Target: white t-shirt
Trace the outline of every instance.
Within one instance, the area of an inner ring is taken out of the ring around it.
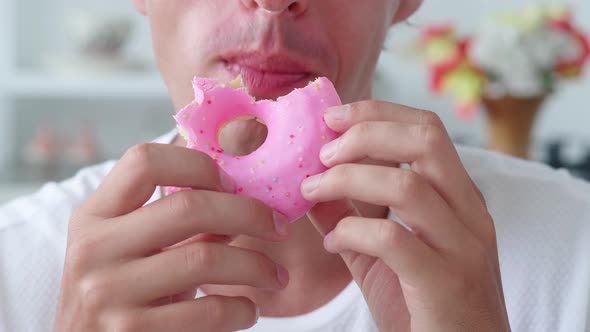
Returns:
[[[549,331],[554,332],[589,331],[590,297],[590,184],[573,178],[565,171],[555,171],[542,165],[509,158],[481,150],[459,147],[459,153],[468,171],[485,196],[496,226],[503,283],[511,325],[514,331]],[[0,331],[51,331],[58,299],[66,245],[67,225],[71,212],[92,193],[115,163],[108,162],[84,169],[65,182],[47,184],[35,194],[15,200],[0,208]],[[252,331],[334,331],[343,332],[376,331],[369,312],[358,287],[353,283],[331,301],[319,309],[302,316],[286,318],[261,318]],[[156,141],[170,142],[176,132],[172,132]]]

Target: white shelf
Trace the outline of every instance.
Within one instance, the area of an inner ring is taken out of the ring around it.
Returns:
[[[80,79],[67,77],[57,77],[42,73],[26,72],[22,72],[17,74],[11,75],[13,78],[6,80],[6,94],[12,97],[47,98],[127,98],[156,99],[169,99],[166,87],[160,77],[155,74],[133,74]]]

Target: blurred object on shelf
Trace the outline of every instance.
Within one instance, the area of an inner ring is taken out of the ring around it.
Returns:
[[[81,125],[78,135],[72,140],[67,148],[64,152],[64,160],[66,161],[76,168],[94,164],[101,160],[98,144],[95,132],[94,126],[88,123],[86,123]]]
[[[36,132],[28,144],[23,152],[23,159],[32,169],[32,176],[34,180],[43,182],[55,177],[57,172],[57,159],[60,153],[61,145],[57,137],[53,128],[46,124],[42,124],[37,128]]]
[[[470,118],[483,103],[488,112],[489,146],[498,151],[521,158],[528,158],[530,135],[537,114],[542,107],[544,100],[554,92],[560,79],[578,78],[590,57],[590,45],[585,35],[573,25],[573,14],[569,7],[562,5],[538,5],[527,7],[519,11],[508,11],[496,15],[471,37],[460,38],[452,25],[432,26],[424,30],[419,46],[430,70],[431,89],[438,94],[450,94],[455,101],[457,113],[463,118]]]
[[[68,54],[47,54],[42,56],[42,63],[46,71],[54,75],[61,77],[69,77],[80,78],[80,76],[101,77],[112,76],[123,73],[139,72],[137,73],[145,72],[148,68],[143,61],[123,58],[110,58],[90,57]]]
[[[65,34],[71,42],[72,48],[47,53],[42,56],[42,62],[46,70],[58,75],[74,76],[82,74],[96,76],[102,76],[125,72],[136,72],[147,71],[148,65],[139,59],[127,58],[125,50],[131,39],[133,28],[133,17],[110,14],[98,14],[94,12],[79,10],[71,10],[65,14]]]
[[[98,141],[95,134],[94,125],[87,122],[76,127],[80,129],[70,134],[61,133],[61,137],[57,135],[58,130],[47,124],[40,125],[32,138],[24,149],[22,161],[23,163],[21,171],[26,177],[30,177],[29,181],[38,182],[54,181],[72,173],[81,168],[87,166],[92,165],[102,160]]]
[[[108,15],[110,14],[99,14],[78,10],[67,12],[66,17],[67,31],[74,46],[78,53],[84,56],[93,57],[120,57],[123,52],[125,45],[129,42],[133,26],[133,22],[131,17]]]

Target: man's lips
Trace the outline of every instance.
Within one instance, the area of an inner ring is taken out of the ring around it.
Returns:
[[[304,86],[309,81],[315,78],[305,65],[284,56],[274,56],[266,57],[255,54],[244,54],[226,58],[223,60],[227,70],[234,76],[241,75],[244,83],[250,93],[257,97],[270,98],[286,93],[295,88]]]

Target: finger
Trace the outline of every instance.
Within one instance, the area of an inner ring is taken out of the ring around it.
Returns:
[[[481,212],[484,208],[479,198],[452,142],[440,118],[433,112],[419,110],[404,106],[386,102],[374,101],[368,101],[351,104],[348,110],[344,110],[342,119],[336,121],[334,116],[330,114],[333,109],[328,110],[325,117],[328,125],[340,132],[351,130],[354,136],[347,138],[348,143],[357,140],[363,140],[362,136],[371,135],[372,139],[363,147],[373,150],[372,154],[391,156],[389,158],[410,164],[415,171],[427,179],[469,228],[477,234],[484,234],[487,230],[486,225],[476,222],[482,219]],[[371,133],[375,126],[363,122],[395,122],[399,124],[388,127],[392,130],[388,132],[381,126],[378,134]],[[374,151],[384,144],[389,145],[389,150]],[[404,124],[410,129],[399,131]]]
[[[189,149],[172,145],[162,144],[140,144],[130,149],[115,166],[96,191],[81,207],[87,214],[108,218],[123,215],[135,210],[145,204],[153,193],[157,186],[173,186],[198,188],[207,190],[232,191],[233,183],[230,179],[215,163],[212,159],[205,154]]]
[[[267,240],[278,241],[286,237],[287,218],[258,201],[248,197],[210,191],[195,190],[179,192],[156,201],[122,217],[111,219],[109,223],[110,233],[115,234],[105,240],[109,247],[110,255],[122,255],[129,256],[142,255],[176,244],[200,233],[211,233],[232,236],[243,234]]]
[[[138,328],[133,330],[150,332],[173,331],[194,331],[213,332],[234,331],[246,329],[254,325],[258,318],[258,311],[256,305],[251,301],[244,297],[207,296],[202,298],[147,309],[139,314],[138,323]]]
[[[162,249],[163,251],[172,249],[191,244],[199,242],[212,242],[217,243],[228,244],[236,238],[233,236],[218,234],[207,233],[203,233],[191,237],[185,240],[168,247]]]
[[[305,180],[302,185],[302,192],[305,198],[311,201],[318,202],[332,201],[346,198],[360,201],[380,206],[389,206],[401,220],[415,231],[421,234],[429,245],[439,250],[456,252],[465,237],[470,235],[466,229],[457,221],[456,216],[439,194],[420,176],[411,170],[369,165],[347,164],[337,166],[323,173]]]
[[[151,303],[154,306],[158,306],[179,302],[186,301],[194,299],[197,293],[197,289],[196,288],[177,294],[161,298]]]
[[[342,220],[331,233],[325,237],[324,244],[327,250],[334,253],[339,253],[350,251],[382,259],[404,282],[408,282],[414,286],[431,285],[436,282],[442,270],[442,257],[420,239],[395,221],[382,219],[372,219],[357,217],[349,217]]]
[[[360,216],[360,212],[351,200],[346,199],[338,200],[318,203],[309,211],[307,215],[314,226],[323,237],[331,232],[342,219],[351,216]],[[365,256],[354,252],[342,252],[340,255],[357,283],[361,286],[365,275],[374,261],[372,257]]]
[[[323,146],[320,152],[320,158],[326,167],[332,167],[339,164],[354,162],[367,158],[374,160],[382,161],[399,164],[404,163],[413,163],[422,158],[429,147],[424,140],[421,140],[424,128],[420,125],[414,124],[407,124],[396,122],[387,122],[383,121],[379,122],[367,121],[355,125],[338,138]],[[379,145],[374,143],[379,141]]]
[[[332,130],[343,133],[356,124],[367,121],[379,121],[396,122],[410,124],[417,124],[421,123],[420,118],[432,112],[417,109],[402,105],[381,101],[369,100],[328,108],[325,113],[324,118],[327,124]]]
[[[120,300],[136,304],[149,303],[157,299],[181,293],[204,284],[245,285],[265,289],[283,289],[288,282],[288,274],[284,268],[278,265],[262,254],[251,250],[229,246],[217,243],[194,243],[125,264],[120,270],[111,273],[113,289],[121,288]],[[129,284],[128,280],[134,280],[134,284]]]

